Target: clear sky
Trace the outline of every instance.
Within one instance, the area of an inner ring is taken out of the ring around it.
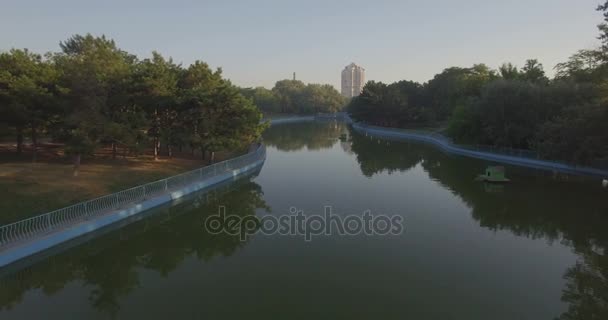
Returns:
[[[467,66],[482,62],[494,68],[507,61],[521,66],[526,58],[539,58],[550,75],[555,64],[564,60],[577,50],[598,45],[596,25],[601,22],[601,15],[594,10],[601,0],[367,0],[363,1],[313,0],[184,1],[118,0],[0,0],[0,50],[25,47],[38,52],[59,51],[58,43],[74,34],[104,34],[115,40],[121,48],[145,58],[153,49],[186,65],[199,58],[214,67],[222,67],[226,76],[239,86],[272,86],[276,80],[291,78],[293,72],[304,82],[327,83],[339,86],[341,69],[352,61],[366,68],[367,79],[389,82],[405,79],[424,82],[448,66]]]

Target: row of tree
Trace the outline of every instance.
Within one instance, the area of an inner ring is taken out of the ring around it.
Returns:
[[[243,148],[257,139],[264,128],[260,123],[262,115],[249,98],[243,96],[238,88],[222,77],[221,69],[213,70],[204,62],[197,61],[186,68],[154,51],[151,58],[141,60],[118,47],[113,40],[88,34],[74,36],[60,44],[61,51],[42,56],[24,49],[0,53],[0,119],[16,136],[17,152],[22,152],[24,134],[31,137],[34,161],[40,135],[65,144],[66,153],[74,155],[75,167],[79,166],[81,156],[92,153],[101,144],[112,144],[114,158],[118,146],[124,146],[135,153],[152,145],[156,159],[163,145],[169,157],[174,147],[200,149],[203,157],[219,150]]]
[[[262,87],[250,88],[245,88],[241,91],[245,96],[250,97],[263,113],[291,113],[300,114],[323,113],[332,113],[340,111],[346,104],[345,98],[332,86],[327,84],[323,85],[319,84],[305,84],[301,81],[297,80],[282,80],[277,82],[272,89],[267,89]]]
[[[542,65],[536,60],[528,60],[521,69],[509,63],[503,65],[496,71],[481,63],[468,68],[453,67],[446,69],[425,84],[408,81],[402,81],[387,85],[379,82],[368,82],[360,96],[352,100],[347,108],[355,119],[379,125],[398,127],[432,126],[445,127],[448,134],[460,142],[536,150],[544,157],[586,164],[608,161],[608,67],[608,1],[597,9],[604,13],[605,23],[600,26],[602,46],[596,49],[579,51],[566,62],[556,65],[556,76],[552,80],[546,76]]]
[[[423,84],[411,81],[401,81],[389,84],[371,81],[367,83],[359,97],[351,101],[349,107],[354,116],[378,124],[393,126],[404,126],[426,124],[448,120],[456,107],[467,104],[470,98],[480,96],[484,87],[488,84],[499,79],[541,84],[546,84],[550,81],[545,75],[542,65],[536,60],[527,60],[525,66],[521,71],[510,63],[503,64],[498,70],[490,69],[486,64],[478,64],[468,68],[453,67],[445,69],[442,73],[435,75],[433,79]]]

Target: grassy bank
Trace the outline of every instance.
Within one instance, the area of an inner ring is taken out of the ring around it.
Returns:
[[[204,166],[207,162],[189,154],[178,154],[172,158],[165,158],[155,161],[151,155],[144,155],[137,157],[128,157],[116,159],[102,155],[84,159],[78,177],[73,177],[73,166],[66,157],[55,158],[46,156],[45,152],[41,152],[37,163],[32,163],[28,153],[18,157],[14,152],[0,148],[0,191],[0,224],[5,224],[60,208],[86,200],[171,176],[183,172]],[[219,161],[228,158],[228,154],[220,154],[215,158]]]

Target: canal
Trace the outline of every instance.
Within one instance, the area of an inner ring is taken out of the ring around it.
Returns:
[[[473,180],[489,164],[483,161],[448,155],[428,145],[381,141],[351,133],[345,124],[330,122],[308,122],[273,126],[264,135],[268,158],[261,171],[237,182],[151,211],[148,218],[57,253],[28,266],[5,273],[0,280],[0,319],[144,319],[297,318],[485,319],[608,319],[608,197],[600,182],[507,166],[510,185],[491,185]],[[397,234],[317,235],[307,242],[302,235],[255,234],[242,241],[238,235],[210,232],[204,228],[205,219],[224,208],[227,214],[249,217],[290,215],[293,207],[307,215],[322,215],[327,206],[338,216],[361,215],[368,211],[375,215],[401,215],[404,232]],[[350,138],[338,139],[345,132]]]

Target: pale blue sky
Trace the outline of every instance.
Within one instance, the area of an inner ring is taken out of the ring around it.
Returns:
[[[482,62],[494,68],[507,60],[521,66],[526,58],[538,58],[550,73],[555,64],[564,60],[578,49],[594,47],[598,44],[596,25],[601,22],[601,15],[594,10],[600,0],[426,0],[375,1],[287,0],[214,1],[96,0],[0,0],[0,50],[25,47],[38,52],[59,51],[58,43],[76,33],[104,34],[116,40],[120,47],[143,58],[156,50],[186,65],[199,58],[214,67],[222,67],[225,75],[238,85],[271,87],[277,80],[287,78],[295,71],[299,80],[307,82],[330,83],[338,87],[341,68],[353,61],[365,67],[368,79],[389,82],[406,79],[424,82],[448,66],[467,66]]]

